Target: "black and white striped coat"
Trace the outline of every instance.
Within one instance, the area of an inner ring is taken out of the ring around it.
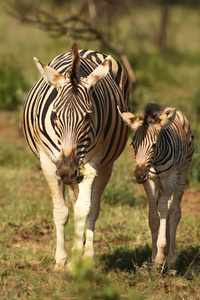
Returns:
[[[64,201],[63,192],[64,183],[68,185],[70,197],[74,205],[75,233],[74,252],[83,253],[83,241],[86,221],[87,222],[86,241],[84,249],[84,256],[93,256],[93,238],[95,222],[99,214],[100,200],[101,195],[111,175],[113,163],[122,152],[126,144],[129,130],[117,112],[117,106],[126,111],[129,107],[129,84],[124,69],[112,58],[104,54],[88,50],[78,51],[75,43],[72,47],[72,51],[58,56],[47,66],[35,59],[36,64],[42,75],[41,79],[36,82],[30,91],[25,101],[22,121],[24,134],[29,145],[34,154],[40,159],[43,172],[50,187],[54,206],[54,217],[57,233],[56,263],[58,267],[65,264],[67,256],[64,244],[63,228],[68,218],[68,209]],[[73,270],[73,261],[67,265],[69,270]]]
[[[135,154],[135,169],[134,174],[138,183],[143,183],[149,202],[149,221],[152,237],[152,259],[158,265],[162,265],[164,261],[164,257],[167,256],[167,264],[169,269],[174,267],[175,248],[176,230],[181,218],[181,209],[180,204],[184,190],[186,178],[188,174],[194,149],[193,138],[188,121],[180,112],[176,112],[174,108],[167,108],[163,109],[159,106],[155,104],[148,104],[144,111],[142,120],[140,120],[134,115],[128,112],[120,113],[125,122],[135,131],[132,139],[132,143]]]

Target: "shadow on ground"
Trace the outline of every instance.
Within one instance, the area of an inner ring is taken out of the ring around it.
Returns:
[[[104,266],[104,271],[115,270],[130,272],[135,272],[136,268],[142,266],[145,262],[150,263],[151,259],[151,254],[152,248],[148,245],[138,247],[133,250],[127,249],[122,247],[115,249],[111,252],[103,254],[100,259]],[[195,276],[200,274],[200,246],[195,247],[189,246],[187,248],[181,251],[178,255],[176,259],[176,264],[177,276],[186,277],[187,279],[191,279]]]
[[[118,270],[131,272],[135,271],[135,269],[134,265],[137,265],[138,267],[142,266],[143,262],[150,261],[151,257],[151,251],[152,251],[151,247],[148,246],[150,245],[145,245],[132,250],[121,247],[116,249],[111,253],[106,253],[102,255],[100,259],[101,261],[104,265],[104,270],[107,271],[111,269],[118,269]]]
[[[194,275],[195,276],[200,274],[200,246],[192,247],[193,246],[188,246],[188,247],[179,253],[177,258],[176,261],[176,265],[177,275],[183,276],[189,278],[187,279],[192,279]]]

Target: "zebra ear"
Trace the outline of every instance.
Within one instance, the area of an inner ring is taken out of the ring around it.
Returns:
[[[154,125],[158,130],[159,128],[159,130],[168,128],[173,122],[175,118],[176,114],[176,109],[174,108],[169,108],[171,109],[167,109],[167,111],[163,114],[161,115],[155,120]]]
[[[130,127],[134,130],[136,129],[139,124],[140,121],[139,120],[135,115],[129,112],[123,112],[122,114],[119,108],[119,106],[117,106],[119,112],[124,122]]]
[[[54,86],[55,88],[59,88],[62,87],[66,80],[66,78],[61,74],[57,71],[51,67],[49,66],[47,66],[39,61],[38,59],[34,57],[34,62],[35,60],[36,65],[43,77],[47,84]]]
[[[92,86],[93,87],[98,83],[105,77],[106,77],[109,72],[110,64],[111,60],[111,56],[107,56],[105,60],[89,75],[85,78],[81,78],[81,80],[82,84],[86,86],[89,90]]]

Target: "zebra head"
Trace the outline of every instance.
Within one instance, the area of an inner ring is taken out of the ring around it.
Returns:
[[[143,183],[147,180],[149,171],[152,166],[153,168],[154,161],[156,156],[159,155],[159,148],[158,148],[160,133],[161,129],[166,129],[171,125],[174,120],[176,114],[176,110],[172,107],[166,114],[161,108],[161,107],[155,104],[148,104],[144,110],[144,114],[142,120],[139,120],[136,116],[131,113],[127,112],[120,113],[124,121],[127,125],[133,129],[134,133],[132,140],[132,145],[134,149],[135,157],[135,166],[134,175],[138,183]]]
[[[80,56],[76,44],[73,44],[72,49],[72,60],[71,69],[65,76],[49,66],[44,65],[38,59],[34,58],[36,64],[46,82],[57,89],[57,95],[54,101],[53,108],[51,114],[51,122],[58,138],[58,142],[61,148],[60,155],[57,164],[57,175],[66,184],[71,184],[73,180],[79,176],[79,168],[84,159],[88,147],[95,137],[91,134],[92,130],[91,129],[95,122],[93,111],[93,104],[91,95],[92,88],[96,86],[109,72],[111,56],[109,56],[86,77],[79,76]]]

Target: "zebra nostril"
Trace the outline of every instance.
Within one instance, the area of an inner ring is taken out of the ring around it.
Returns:
[[[64,169],[59,170],[58,174],[60,177],[60,179],[65,181],[67,180],[69,181],[76,178],[78,175],[78,171],[77,169],[73,170],[71,170],[67,168],[62,168]]]
[[[65,177],[69,177],[68,176],[67,174],[63,174],[60,176],[61,180],[64,180]]]
[[[71,179],[76,178],[78,174],[78,170],[75,170],[74,174],[71,175]]]

